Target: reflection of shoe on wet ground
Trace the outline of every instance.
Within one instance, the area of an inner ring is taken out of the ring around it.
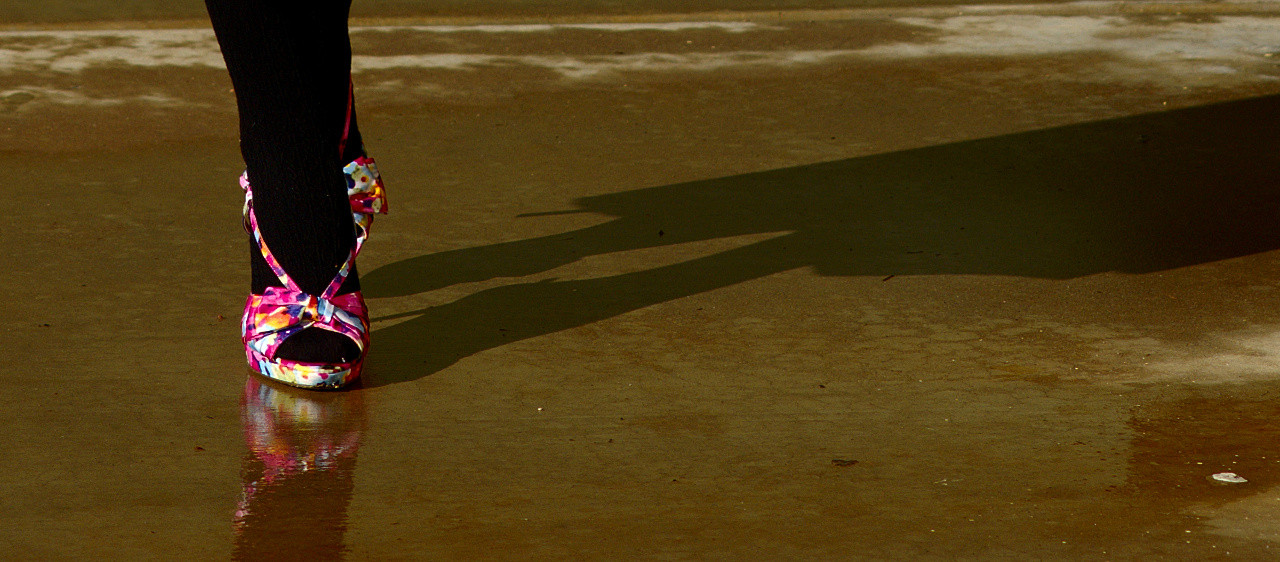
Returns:
[[[302,560],[308,552],[327,559],[342,551],[357,454],[366,420],[360,392],[320,393],[287,388],[251,376],[245,384],[242,412],[245,439],[249,449],[242,467],[243,495],[233,518],[238,559],[258,559],[269,554],[287,553]]]

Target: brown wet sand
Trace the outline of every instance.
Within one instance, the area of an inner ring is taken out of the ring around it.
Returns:
[[[288,558],[314,553],[358,559],[1258,559],[1280,548],[1280,287],[1279,67],[1280,21],[1230,4],[1154,5],[1148,15],[1120,14],[1103,4],[1064,14],[973,9],[909,20],[887,11],[739,22],[743,26],[489,28],[391,27],[354,30],[363,128],[390,188],[391,215],[380,218],[360,263],[376,326],[364,389],[324,394],[279,390],[247,377],[236,335],[246,281],[233,99],[221,70],[206,64],[209,38],[141,35],[0,35],[0,158],[10,170],[2,281],[9,354],[0,444],[0,552],[7,558]],[[1227,486],[1209,478],[1227,470],[1249,481]]]
[[[960,0],[624,0],[359,0],[351,5],[354,17],[433,17],[508,18],[587,17],[641,15],[663,15],[721,11],[737,12],[755,10],[780,11],[917,6],[949,6],[967,4]],[[45,24],[77,22],[142,21],[197,19],[205,19],[204,4],[199,0],[161,1],[157,0],[8,0],[0,9],[0,22]],[[1067,0],[1040,0],[1040,4],[1070,4]],[[1015,0],[1004,0],[988,3],[1014,5],[1022,3]]]

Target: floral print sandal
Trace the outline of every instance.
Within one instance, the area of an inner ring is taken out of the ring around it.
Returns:
[[[347,165],[344,170],[356,231],[355,244],[339,271],[323,292],[317,296],[306,294],[288,275],[269,249],[260,231],[253,208],[252,191],[247,172],[241,176],[240,183],[245,193],[244,216],[245,228],[252,236],[266,262],[284,286],[267,288],[262,295],[250,294],[246,303],[242,323],[242,338],[250,368],[267,377],[292,386],[314,389],[336,389],[351,383],[359,377],[369,344],[369,323],[367,310],[361,292],[337,295],[367,237],[374,214],[387,212],[384,187],[373,160],[362,156]],[[360,353],[355,360],[343,363],[311,363],[278,358],[275,354],[281,344],[290,336],[304,329],[314,327],[344,335],[357,344]]]

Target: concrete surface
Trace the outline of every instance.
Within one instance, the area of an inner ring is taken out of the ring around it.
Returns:
[[[353,28],[362,128],[389,186],[391,214],[380,218],[360,261],[376,327],[365,387],[346,393],[288,392],[246,376],[237,322],[247,284],[232,97],[211,34],[197,25],[71,26],[0,31],[0,160],[9,170],[0,282],[9,355],[0,414],[0,558],[391,559],[1258,559],[1280,548],[1280,227],[1280,16],[1275,5],[1220,2],[850,9],[477,22],[413,18]],[[1246,478],[1238,485],[1211,480],[1222,471]]]

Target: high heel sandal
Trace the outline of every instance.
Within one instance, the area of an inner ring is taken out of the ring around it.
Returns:
[[[367,310],[361,292],[337,295],[367,237],[374,214],[387,212],[384,187],[372,158],[360,157],[346,166],[347,189],[355,224],[355,245],[334,278],[319,296],[307,295],[288,275],[269,249],[259,229],[252,202],[252,192],[247,173],[241,176],[240,183],[245,193],[244,216],[245,228],[251,234],[263,257],[284,287],[268,287],[262,295],[249,294],[242,321],[242,338],[250,368],[267,377],[292,386],[315,389],[335,389],[349,384],[360,376],[369,343],[369,323]],[[290,336],[307,328],[318,328],[346,336],[355,343],[360,352],[355,360],[339,363],[318,363],[297,361],[275,357],[279,346]]]

